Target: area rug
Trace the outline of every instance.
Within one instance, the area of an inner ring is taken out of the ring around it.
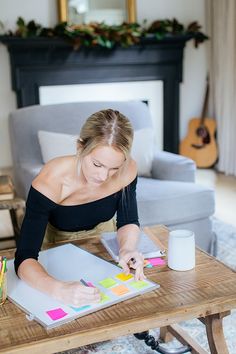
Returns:
[[[60,354],[140,354],[152,354],[157,352],[146,346],[143,341],[137,339],[132,335],[124,336],[117,339],[82,347],[64,352],[60,352]],[[218,253],[217,258],[229,266],[236,270],[236,228],[213,217],[213,227],[218,239]],[[206,337],[205,327],[199,320],[190,320],[192,321],[181,322],[180,325],[185,330],[197,341],[198,341],[205,350],[210,353]],[[231,315],[224,318],[223,322],[225,338],[227,343],[230,354],[236,354],[236,309],[231,314]],[[167,348],[174,348],[182,346],[177,340],[174,340],[167,344],[161,344]],[[159,329],[150,330],[150,332],[157,340],[159,336]]]

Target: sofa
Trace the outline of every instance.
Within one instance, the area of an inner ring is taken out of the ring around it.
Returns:
[[[145,103],[136,101],[128,101],[126,102],[85,102],[67,103],[44,106],[37,105],[19,109],[11,113],[9,119],[9,127],[13,164],[13,173],[16,190],[19,196],[26,198],[29,189],[33,178],[37,175],[46,159],[54,154],[45,157],[45,146],[41,146],[46,138],[38,133],[46,135],[47,142],[49,132],[49,143],[50,147],[66,148],[66,143],[60,143],[60,139],[53,142],[53,137],[65,138],[77,136],[84,121],[93,113],[102,109],[110,108],[118,110],[129,118],[134,128],[136,149],[133,153],[138,165],[137,199],[140,222],[141,226],[160,224],[166,225],[170,230],[186,228],[194,231],[196,236],[196,244],[204,250],[212,254],[216,254],[217,241],[212,228],[211,216],[214,212],[214,191],[208,188],[194,183],[196,167],[193,161],[180,155],[158,150],[155,143],[155,139],[152,134],[154,128],[148,107]],[[54,134],[51,139],[50,133]]]

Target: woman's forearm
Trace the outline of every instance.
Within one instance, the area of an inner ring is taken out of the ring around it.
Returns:
[[[57,280],[49,275],[38,261],[34,259],[30,258],[25,260],[20,264],[20,265],[18,269],[18,276],[28,284],[32,287],[45,293],[49,294],[53,297],[57,298],[57,295],[60,291],[60,287],[62,286],[62,282],[58,280]]]
[[[119,246],[119,251],[120,253],[124,251],[132,251],[137,249],[137,246],[139,238],[140,233],[140,229],[137,225],[133,224],[128,224],[118,229],[117,233],[117,237]]]
[[[125,274],[130,274],[130,268],[132,268],[136,271],[134,276],[136,281],[145,279],[143,271],[143,261],[144,259],[142,255],[138,250],[138,245],[140,230],[138,226],[133,224],[126,225],[118,230],[117,235],[119,246],[119,263],[123,270]]]
[[[22,262],[18,269],[18,274],[20,278],[26,282],[31,286],[36,289],[47,294],[61,302],[67,304],[71,304],[78,307],[99,302],[101,298],[99,289],[93,287],[87,287],[83,285],[78,281],[65,282],[57,280],[50,276],[40,264],[36,260],[31,258],[32,259],[27,259]]]

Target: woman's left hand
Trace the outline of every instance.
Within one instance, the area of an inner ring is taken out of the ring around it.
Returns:
[[[144,262],[144,258],[142,254],[137,251],[126,251],[124,250],[120,252],[119,257],[119,264],[123,269],[123,270],[126,275],[130,273],[130,268],[135,269],[135,281],[142,280],[146,278],[143,272]]]

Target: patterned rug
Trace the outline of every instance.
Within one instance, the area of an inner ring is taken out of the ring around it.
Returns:
[[[113,340],[86,346],[60,353],[62,354],[140,354],[150,354],[157,353],[144,344],[144,342],[137,339],[132,335],[129,335]],[[213,218],[213,228],[218,238],[218,254],[217,258],[236,270],[236,228],[220,221],[220,220]],[[181,327],[189,333],[195,340],[199,342],[204,349],[210,353],[206,338],[205,327],[200,321],[196,320],[190,320],[192,321],[180,322]],[[227,343],[230,354],[236,354],[236,310],[233,310],[230,316],[225,317],[223,321],[225,338]],[[161,345],[167,348],[176,348],[182,345],[176,340],[166,344]],[[151,330],[149,331],[157,340],[159,336],[159,329]]]

